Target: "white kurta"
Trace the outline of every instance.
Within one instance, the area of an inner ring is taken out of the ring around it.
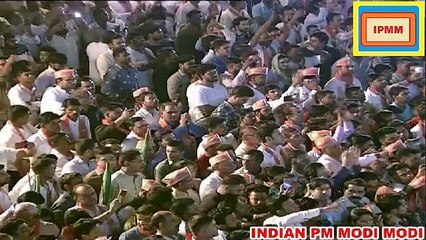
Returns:
[[[28,138],[28,141],[34,143],[35,146],[37,150],[37,156],[41,155],[42,154],[47,154],[51,153],[52,149],[52,148],[48,142],[48,140],[40,128],[37,132]]]
[[[365,102],[366,102],[372,105],[375,109],[379,111],[379,110],[383,109],[382,97],[379,95],[373,92],[368,88],[365,92]]]
[[[101,42],[92,42],[87,46],[86,51],[89,61],[89,74],[90,78],[94,81],[96,85],[101,85],[101,80],[99,72],[97,68],[97,60],[100,55],[106,52],[109,48],[110,47],[106,44]]]
[[[68,93],[63,89],[62,89],[58,86],[54,87],[49,87],[45,92],[41,100],[40,107],[40,114],[47,112],[52,112],[62,116],[63,113],[63,103],[65,99],[71,98],[70,94]]]
[[[213,172],[206,178],[201,182],[199,190],[200,195],[200,199],[203,200],[204,197],[209,194],[217,190],[221,184],[223,180],[216,172]]]
[[[334,92],[336,96],[337,99],[341,100],[345,99],[345,92],[347,85],[345,82],[334,78],[333,78],[327,82],[324,87],[324,90],[329,90]],[[362,88],[361,82],[358,79],[354,78],[353,81],[353,86],[356,86]]]
[[[43,94],[48,87],[52,87],[56,85],[55,78],[54,76],[55,70],[49,66],[48,68],[38,75],[38,76],[35,81],[36,93],[37,98],[41,98],[43,95]]]
[[[69,130],[71,131],[72,139],[76,139],[76,140],[81,138],[80,135],[80,130],[79,125],[80,127],[80,121],[84,121],[84,124],[86,128],[87,132],[87,138],[90,139],[92,138],[90,129],[90,122],[87,116],[81,114],[77,120],[78,121],[72,121],[70,118],[68,122],[69,126]],[[64,130],[63,128],[62,130]]]
[[[229,96],[228,92],[225,87],[216,82],[212,87],[202,85],[197,82],[190,84],[193,86],[187,89],[187,94],[188,102],[190,110],[196,107],[205,105],[209,105],[217,107],[226,100],[227,100]]]
[[[0,214],[9,209],[11,205],[12,207],[12,202],[9,196],[8,191],[4,188],[6,187],[0,187]]]
[[[35,189],[35,177],[34,173],[30,172],[25,176],[20,179],[10,192],[9,195],[13,203],[16,203],[18,197],[22,194],[28,191],[34,191]],[[45,203],[41,205],[44,207],[50,207],[46,205],[47,199],[50,199],[50,204],[53,204],[59,196],[59,193],[56,192],[52,182],[48,181],[45,185],[40,186],[40,193],[43,197],[45,199]],[[50,196],[47,195],[50,194]]]
[[[277,216],[273,216],[269,218],[264,221],[263,225],[271,225],[281,227],[291,227],[302,226],[302,223],[306,221],[315,217],[317,217],[320,215],[320,211],[319,207],[314,209],[307,210],[305,211],[301,211],[289,214],[281,217]]]
[[[221,143],[221,144],[225,144],[234,146],[235,147],[237,143],[237,142],[234,136],[230,133],[229,133],[225,136],[220,137]],[[208,135],[204,135],[202,138],[202,142],[199,145],[197,149],[197,158],[201,157],[205,152],[205,150],[204,145],[206,144],[208,137]]]
[[[96,166],[96,162],[92,160],[87,163],[83,161],[80,157],[76,156],[70,161],[69,161],[63,166],[61,174],[62,175],[66,173],[79,173],[83,176],[92,171],[95,170]]]

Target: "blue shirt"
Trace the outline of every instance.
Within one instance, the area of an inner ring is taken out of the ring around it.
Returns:
[[[253,18],[257,18],[259,19],[258,23],[261,24],[265,23],[271,16],[272,14],[272,8],[268,8],[263,4],[265,3],[261,2],[253,6],[252,11]]]
[[[207,63],[212,64],[216,66],[216,69],[219,75],[224,73],[225,72],[227,67],[225,59],[217,56],[215,55],[214,54],[211,58],[207,59],[206,59],[205,63]]]
[[[127,67],[121,67],[115,66],[108,71],[106,78],[105,93],[112,98],[122,101],[126,101],[129,97],[132,98],[132,92],[142,87],[149,86],[149,83],[143,77],[139,71],[135,68],[129,66]]]

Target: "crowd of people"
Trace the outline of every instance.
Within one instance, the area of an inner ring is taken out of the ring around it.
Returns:
[[[30,240],[34,239],[89,240],[101,239],[140,240],[144,239],[229,240],[248,240],[250,226],[425,226],[425,96],[424,59],[413,57],[353,57],[352,52],[352,0],[251,0],[245,1],[1,1],[0,7],[0,240]]]

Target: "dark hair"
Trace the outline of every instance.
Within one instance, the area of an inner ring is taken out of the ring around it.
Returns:
[[[159,187],[155,187],[152,191],[148,192],[146,196],[145,196],[147,204],[148,203],[153,205],[157,208],[157,212],[159,210],[168,210],[174,198],[172,193],[172,189],[168,187],[160,186]],[[167,206],[164,205],[169,205]]]
[[[214,50],[216,50],[225,45],[230,43],[229,41],[222,39],[216,39],[218,40],[213,40],[215,41],[211,42],[210,48]]]
[[[391,195],[386,195],[379,199],[379,200],[377,203],[377,205],[382,212],[384,213],[388,213],[395,209],[398,209],[401,204],[400,205],[400,201],[404,199],[400,194],[389,194]]]
[[[364,171],[358,174],[358,178],[364,180],[365,182],[375,180],[379,180],[379,179],[378,175],[374,172]]]
[[[230,235],[228,236],[228,240],[241,240],[250,239],[250,232],[247,230],[234,230],[236,231],[231,231]]]
[[[9,120],[12,122],[14,122],[19,119],[27,116],[30,115],[30,108],[29,110],[26,106],[20,105],[13,105],[9,107]]]
[[[159,225],[165,221],[167,217],[172,216],[173,216],[173,213],[169,211],[158,211],[152,216],[151,221],[151,226],[156,228],[157,230],[159,226]]]
[[[213,221],[213,219],[211,217],[202,215],[196,215],[192,217],[191,217],[188,223],[188,226],[193,235],[196,235],[203,227],[212,223]]]
[[[234,209],[229,206],[227,206],[223,204],[220,205],[218,205],[218,207],[209,212],[209,214],[208,215],[213,218],[213,219],[217,225],[222,225],[226,224],[226,217],[234,213]]]
[[[400,159],[405,157],[421,153],[421,152],[415,149],[405,148],[400,150],[396,153],[397,156],[396,157]]]
[[[223,144],[219,145],[216,149],[216,151],[226,152],[227,151],[234,151],[235,149],[232,145],[228,144]]]
[[[356,179],[351,179],[345,182],[344,185],[343,190],[347,190],[350,184],[351,185],[352,185],[364,187],[365,190],[366,186],[366,182],[363,179],[359,178],[354,178]]]
[[[246,86],[238,86],[234,88],[233,88],[230,93],[229,95],[231,96],[242,97],[253,97],[254,95],[254,91],[250,88]]]
[[[179,199],[174,199],[170,209],[173,212],[180,218],[185,221],[189,220],[186,217],[187,211],[189,206],[195,203],[195,201],[191,198],[177,198]]]
[[[218,126],[225,123],[225,118],[218,116],[212,116],[208,118],[207,128],[210,130],[214,129]]]
[[[87,218],[91,218],[90,214],[88,214],[85,210],[81,209],[70,209],[66,211],[64,215],[64,224],[67,225],[71,225],[75,223],[80,219]]]
[[[44,112],[39,116],[38,121],[41,126],[42,127],[43,127],[47,124],[48,124],[53,121],[56,120],[60,119],[60,116],[52,112]]]
[[[242,16],[241,16],[234,18],[232,21],[232,26],[235,27],[239,26],[241,22],[245,21],[249,21],[249,18]],[[232,2],[234,1],[229,1]]]
[[[402,169],[406,169],[405,168],[409,169],[409,166],[407,164],[398,162],[397,163],[393,163],[387,167],[387,170],[390,177],[395,178],[397,177],[397,173],[396,172]]]
[[[314,99],[316,103],[319,103],[321,99],[322,99],[328,95],[330,94],[334,94],[334,92],[329,90],[321,90],[317,92],[314,95]]]
[[[113,57],[116,58],[120,56],[120,54],[123,54],[124,53],[128,55],[129,54],[126,48],[117,48],[119,49],[114,49],[113,52]]]
[[[197,166],[196,162],[189,160],[181,160],[174,162],[171,166],[171,170],[172,170],[171,172],[187,167],[191,167],[191,166],[195,167]]]
[[[129,127],[134,127],[136,122],[143,121],[144,121],[144,118],[142,117],[136,116],[138,117],[131,117],[127,122]]]
[[[57,64],[66,65],[68,60],[66,55],[62,53],[54,52],[49,55],[49,63],[53,64]]]
[[[33,70],[29,61],[25,60],[20,60],[18,61],[13,63],[11,69],[11,73],[13,77],[16,77],[20,75],[25,72],[32,72]]]
[[[280,195],[278,198],[273,200],[268,204],[269,206],[270,213],[273,215],[276,215],[277,211],[282,209],[282,204],[291,198],[287,195]]]
[[[328,24],[333,21],[335,20],[333,19],[337,16],[339,16],[343,14],[339,12],[332,12],[328,14],[326,18],[327,24]]]
[[[356,146],[361,146],[369,141],[371,141],[374,139],[369,136],[370,135],[360,134],[352,134],[348,139],[351,145]]]
[[[328,178],[322,177],[316,177],[318,178],[311,179],[309,183],[308,182],[308,186],[310,189],[314,189],[320,187],[325,184],[329,184],[327,185],[332,186],[331,182]]]
[[[278,124],[274,123],[266,123],[259,126],[259,131],[258,131],[261,138],[262,142],[266,142],[266,138],[268,137],[272,137],[274,131],[280,127]]]
[[[58,158],[55,155],[51,154],[42,154],[36,158],[32,164],[32,170],[33,170],[35,174],[39,174],[48,167],[55,163],[56,162]]]
[[[88,76],[80,76],[82,77],[78,77],[76,80],[76,84],[75,87],[78,88],[80,88],[82,85],[81,86],[82,82],[88,82],[93,83],[93,80]]]
[[[246,195],[247,196],[248,196],[253,192],[260,193],[264,193],[269,194],[269,187],[263,184],[252,184],[247,186],[245,191]]]
[[[302,198],[297,200],[297,203],[299,206],[300,211],[304,211],[312,209],[317,208],[319,207],[319,203],[318,200],[308,197],[302,197]]]
[[[389,95],[394,99],[396,99],[394,98],[400,94],[400,93],[404,91],[408,91],[408,88],[402,86],[396,85],[398,86],[391,87],[389,90]]]
[[[172,140],[168,142],[166,146],[175,148],[179,148],[179,150],[182,146],[182,142],[178,140]]]
[[[213,64],[206,63],[202,63],[196,66],[196,74],[199,75],[204,75],[206,72],[216,69],[216,66]]]
[[[177,107],[177,104],[176,104],[172,102],[164,102],[166,103],[162,103],[159,108],[160,113],[162,113],[165,109],[167,106],[172,106]]]
[[[328,37],[327,33],[326,33],[322,31],[317,31],[319,32],[315,32],[310,35],[310,38],[314,37],[318,39],[322,43],[327,43],[329,41],[329,37]]]
[[[224,185],[230,186],[231,185],[244,185],[246,184],[246,180],[240,175],[234,174],[232,174],[224,178],[221,184]]]
[[[104,43],[108,44],[112,44],[115,39],[124,38],[124,36],[120,34],[113,31],[108,31],[103,35],[103,39],[102,39]]]
[[[317,173],[318,169],[323,168],[324,168],[324,165],[320,163],[316,162],[312,162],[314,163],[309,163],[304,169],[305,175],[308,181],[309,180],[310,180],[318,177]]]
[[[244,155],[248,155],[254,157],[257,161],[262,162],[264,157],[263,153],[259,150],[255,149],[251,149],[253,150],[250,150],[244,153]]]
[[[97,221],[89,218],[87,219],[81,219],[77,221],[77,222],[73,224],[73,232],[74,238],[78,239],[82,239],[82,236],[90,234],[90,232],[100,223]]]
[[[3,233],[13,236],[16,236],[19,226],[26,223],[24,220],[13,218],[11,218],[4,222],[0,228],[0,232]]]
[[[40,193],[33,191],[28,191],[20,195],[17,199],[17,203],[29,202],[33,203],[37,205],[40,205],[45,203],[45,199],[44,198]]]
[[[63,103],[63,108],[65,109],[69,107],[70,106],[79,106],[81,105],[78,99],[74,98],[67,98],[69,99],[65,99]]]
[[[152,22],[147,22],[142,25],[141,26],[141,32],[143,37],[147,40],[148,40],[150,34],[152,34],[160,30],[160,26],[155,24]]]
[[[77,155],[81,155],[85,153],[86,151],[91,150],[95,147],[96,142],[94,140],[90,139],[79,139],[75,144],[75,150]]]
[[[122,152],[119,158],[119,163],[122,167],[126,162],[131,162],[137,158],[140,154],[138,150],[130,150]]]
[[[59,179],[59,181],[60,187],[62,191],[66,192],[68,190],[65,187],[65,185],[68,185],[72,183],[70,182],[76,178],[78,178],[82,179],[82,175],[79,173],[74,172],[72,173],[66,173],[61,175]]]

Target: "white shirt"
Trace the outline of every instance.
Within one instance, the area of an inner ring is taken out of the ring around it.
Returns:
[[[51,154],[55,155],[58,159],[56,164],[55,175],[59,178],[61,174],[63,168],[66,163],[69,162],[68,158],[59,152],[55,149],[52,149],[50,153]]]
[[[128,175],[121,170],[118,171],[112,174],[111,179],[111,189],[112,195],[110,201],[116,197],[118,196],[120,189],[126,189],[127,193],[124,199],[124,200],[123,204],[128,203],[136,197],[137,197],[140,190],[142,186],[143,179],[146,178],[140,173],[139,173],[135,176]]]
[[[326,18],[328,14],[328,10],[324,7],[319,8],[319,12],[318,16],[314,15],[315,14],[309,13],[306,17],[304,22],[304,26],[307,27],[311,25],[319,25],[322,29],[327,25]]]
[[[139,141],[143,139],[138,136],[132,131],[127,136],[123,141],[121,145],[122,151],[125,151],[132,150],[136,149],[136,147]]]
[[[68,120],[69,130],[71,131],[72,139],[76,139],[75,140],[82,138],[80,136],[80,130],[79,125],[80,127],[80,121],[84,121],[84,124],[86,128],[87,132],[87,138],[90,139],[91,139],[90,122],[87,116],[83,115],[80,115],[78,119],[76,121],[72,121],[71,119]],[[63,128],[62,130],[64,130]]]
[[[281,163],[283,162],[281,154],[277,151],[276,150],[269,147],[267,148],[274,154],[272,154],[266,150],[265,149],[266,146],[261,145],[261,146],[257,149],[263,153],[263,160],[261,164],[262,169],[263,168],[270,167],[277,165],[274,156],[275,155]]]
[[[176,11],[175,15],[176,29],[176,33],[178,32],[181,27],[187,23],[187,15],[190,11],[198,9],[189,1],[185,3],[181,5],[180,5]]]
[[[379,95],[373,92],[368,88],[365,92],[365,102],[369,103],[370,104],[377,110],[379,110],[383,109],[382,97]]]
[[[99,72],[97,66],[97,60],[100,55],[106,52],[109,48],[110,47],[106,44],[101,42],[93,42],[88,45],[86,49],[86,53],[88,57],[89,63],[89,74],[90,78],[94,81],[96,85],[100,85],[101,84],[101,80]]]
[[[229,96],[228,92],[225,87],[218,83],[214,83],[212,87],[206,86],[196,82],[191,84],[192,86],[188,88],[187,93],[189,108],[191,109],[204,105],[209,105],[217,107],[226,100],[227,100]]]
[[[10,192],[9,195],[13,203],[16,203],[18,197],[24,193],[28,191],[34,191],[36,187],[35,184],[35,177],[34,173],[31,172],[26,175],[20,179]],[[56,192],[52,182],[48,181],[47,181],[45,185],[41,185],[40,188],[40,193],[43,197],[45,199],[45,203],[41,205],[44,207],[49,207],[47,206],[46,205],[47,199],[51,199],[51,205],[59,196],[60,195]],[[48,198],[48,196],[49,191],[50,192],[50,196]]]
[[[96,60],[96,67],[99,73],[99,76],[101,80],[103,80],[109,69],[115,65],[115,61],[114,59],[112,50],[108,48],[105,53],[100,54]]]
[[[216,172],[212,172],[208,177],[203,180],[202,181],[199,188],[200,197],[201,201],[207,195],[217,190],[221,184],[223,180],[222,178],[218,176]]]
[[[4,188],[6,187],[0,187],[0,207],[1,213],[2,213],[8,209],[12,206],[12,202],[9,196],[8,191]]]
[[[341,162],[331,157],[326,154],[323,154],[318,160],[317,162],[322,164],[327,169],[330,174],[331,177],[335,176],[340,170],[341,170],[342,166]]]
[[[17,150],[14,148],[4,147],[0,147],[0,164],[4,166],[4,170],[7,171],[8,163],[9,158],[13,163],[16,159]]]
[[[309,108],[310,106],[315,104],[314,95],[315,95],[317,91],[308,89],[305,85],[296,87],[290,86],[284,94],[283,92],[283,96],[293,96],[295,101],[298,105],[304,109]]]
[[[47,112],[52,112],[62,116],[63,113],[63,103],[65,99],[71,98],[70,94],[68,93],[63,89],[62,89],[58,86],[54,87],[49,87],[45,92],[41,100],[40,107],[40,114]]]
[[[50,41],[46,39],[47,44],[57,50],[57,52],[62,53],[66,55],[68,60],[66,65],[75,69],[79,69],[79,51],[77,43],[78,43],[79,39],[78,34],[74,31],[69,31],[66,36],[65,39],[62,37],[57,35],[53,35],[52,39]]]
[[[266,96],[261,92],[258,90],[254,88],[250,87],[254,92],[254,96],[250,98],[248,102],[245,104],[244,105],[245,108],[252,108],[252,106],[255,102],[259,100],[264,99],[266,100]]]
[[[264,221],[263,225],[272,225],[280,227],[291,227],[302,226],[301,223],[318,216],[320,215],[320,211],[319,207],[314,209],[307,210],[305,211],[301,211],[289,214],[281,217],[277,216],[273,216],[269,218],[268,218]]]
[[[142,117],[147,124],[148,124],[151,129],[158,129],[159,125],[158,124],[160,117],[158,110],[154,110],[153,112],[150,112],[143,108],[141,108],[135,113],[134,117]]]
[[[145,48],[146,53],[142,53],[129,47],[127,47],[128,52],[129,51],[131,62],[131,64],[139,64],[143,63],[145,65],[149,64],[149,59],[147,56],[147,54],[151,55],[152,58],[154,58],[154,54],[153,53],[149,48]],[[140,85],[144,85],[148,83],[149,83],[148,87],[152,89],[153,84],[152,79],[153,73],[153,69],[149,69],[145,71],[142,71],[138,69],[140,73],[140,75],[143,80],[144,81],[139,82]]]
[[[10,122],[7,122],[0,131],[0,147],[4,147],[11,148],[15,149],[15,144],[18,143],[25,141],[27,139],[33,134],[37,131],[37,129],[29,124],[24,125],[23,128],[18,129],[13,126]],[[16,156],[15,158],[7,159],[7,162],[8,170],[15,171],[16,171],[16,167],[14,165],[15,159],[16,161]],[[18,135],[18,131],[22,134],[20,135],[19,133]]]
[[[228,29],[232,29],[233,28],[232,21],[236,18],[240,16],[244,16],[245,17],[250,18],[250,16],[245,9],[239,12],[239,15],[235,15],[230,9],[232,7],[228,7],[227,9],[223,11],[220,17],[220,21],[219,23],[224,26]]]
[[[225,144],[234,146],[234,148],[237,144],[237,142],[233,134],[229,133],[227,135],[223,136],[220,137],[220,140],[221,144]],[[201,157],[205,152],[205,147],[203,146],[207,143],[208,135],[204,135],[202,138],[202,142],[198,145],[197,152],[197,158]]]
[[[34,143],[35,146],[37,150],[37,156],[41,155],[42,154],[47,154],[51,153],[52,149],[52,148],[48,142],[48,140],[45,135],[40,128],[37,132],[28,138],[28,141]]]
[[[347,84],[343,81],[333,78],[332,78],[325,84],[324,89],[325,90],[329,90],[334,92],[336,96],[336,99],[340,100],[345,99],[345,94],[346,86]],[[355,78],[353,80],[353,86],[356,86],[362,88],[362,86],[359,80]]]
[[[49,66],[48,68],[41,73],[39,75],[36,79],[35,82],[36,92],[36,96],[37,98],[41,98],[43,95],[43,94],[48,87],[52,87],[56,85],[55,78],[54,76],[55,70]]]
[[[79,173],[83,176],[92,171],[95,170],[96,166],[96,162],[92,160],[91,160],[87,163],[82,160],[79,156],[75,156],[73,159],[64,164],[63,168],[62,169],[61,175],[68,173]]]
[[[35,94],[35,88],[31,89],[29,89],[19,84],[17,84],[11,88],[8,92],[8,96],[10,103],[10,105],[21,105],[26,106],[30,108],[30,110],[37,110],[38,108],[38,103],[36,103]]]

